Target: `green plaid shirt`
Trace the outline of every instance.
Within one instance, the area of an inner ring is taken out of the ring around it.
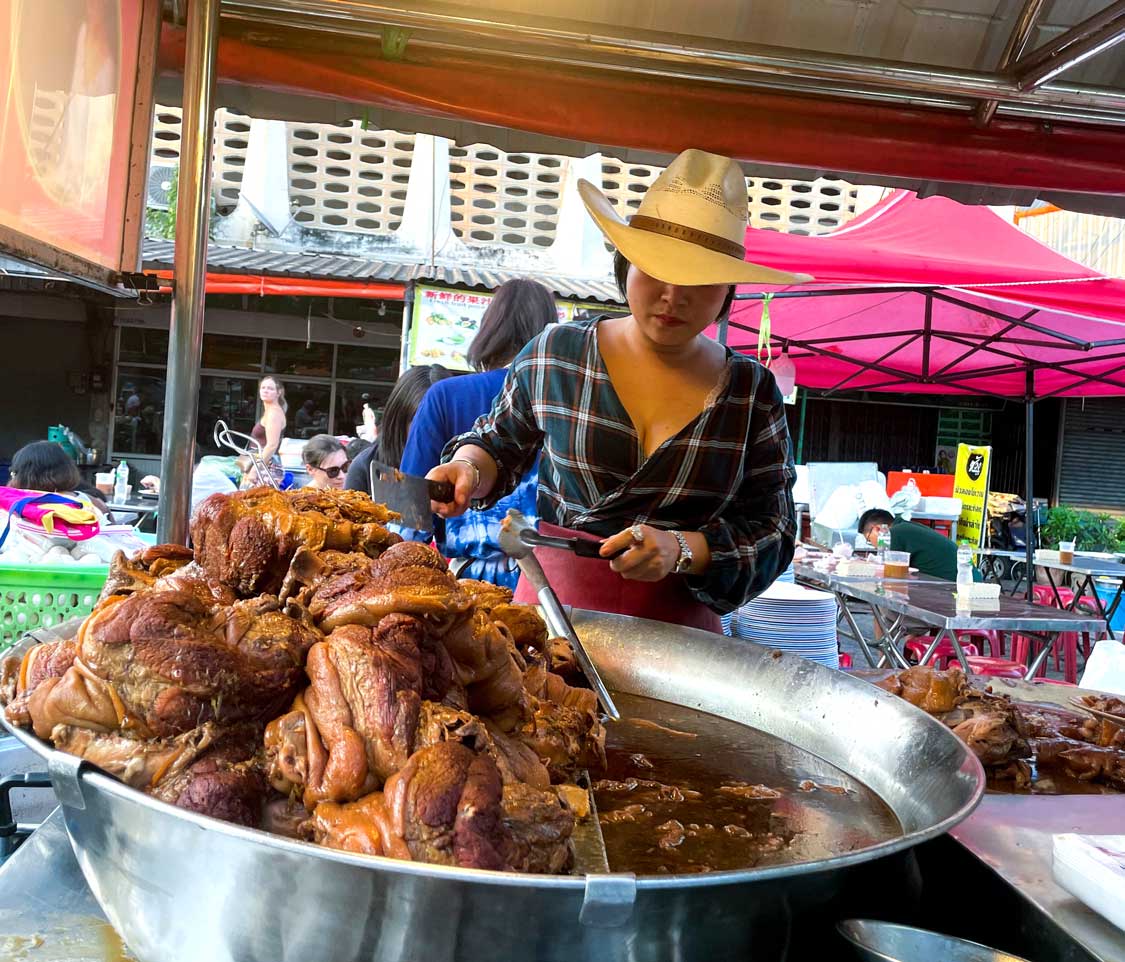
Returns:
[[[448,461],[460,444],[478,444],[496,459],[500,475],[486,506],[513,489],[541,449],[538,515],[548,522],[606,537],[634,523],[703,533],[710,547],[711,563],[705,574],[685,578],[695,599],[718,612],[732,611],[762,591],[791,563],[796,532],[791,490],[795,476],[783,401],[772,376],[757,362],[728,350],[729,377],[716,402],[646,458],[631,420],[615,391],[598,349],[596,321],[553,325],[526,346],[513,363],[490,413],[477,420],[470,432],[450,441],[442,457]]]

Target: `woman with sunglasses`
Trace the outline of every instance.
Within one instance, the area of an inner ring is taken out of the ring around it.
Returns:
[[[315,436],[307,442],[302,450],[302,455],[306,470],[310,478],[307,487],[343,489],[349,464],[345,448],[335,437],[325,434]]]

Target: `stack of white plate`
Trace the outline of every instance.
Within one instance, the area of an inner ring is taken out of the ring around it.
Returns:
[[[801,656],[833,668],[839,668],[836,628],[837,614],[836,600],[832,594],[778,581],[757,598],[723,619],[724,631],[731,636]]]

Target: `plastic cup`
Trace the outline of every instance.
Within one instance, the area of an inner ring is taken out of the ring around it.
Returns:
[[[910,557],[909,552],[897,551],[885,551],[884,556],[884,577],[891,579],[905,579],[909,577],[909,567]]]
[[[95,487],[102,493],[108,496],[112,496],[113,492],[115,477],[114,472],[100,472],[95,474]]]
[[[1059,546],[1059,563],[1066,565],[1073,564],[1074,559],[1075,541],[1060,541]]]

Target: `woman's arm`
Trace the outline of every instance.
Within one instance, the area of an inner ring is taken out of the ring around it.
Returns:
[[[697,531],[682,531],[694,557],[685,582],[695,598],[718,612],[732,611],[768,587],[788,565],[793,555],[796,529],[791,489],[795,477],[783,404],[779,394],[768,409],[751,420],[751,442],[744,471],[734,502],[721,517]],[[600,551],[605,558],[625,549],[625,553],[611,562],[611,567],[626,579],[657,582],[673,572],[680,556],[680,544],[671,532],[640,524],[641,542],[635,540],[631,526],[605,540]]]
[[[471,501],[479,502],[481,507],[489,507],[513,490],[527,471],[535,464],[543,438],[534,410],[531,387],[532,372],[536,368],[542,338],[537,338],[525,347],[512,364],[490,412],[478,419],[469,432],[451,440],[445,447],[442,456],[443,463],[428,473],[427,478],[449,481],[455,485],[455,501],[447,505],[434,504],[434,511],[444,517],[455,517],[468,509]]]
[[[732,611],[767,588],[791,563],[795,547],[796,527],[792,488],[796,476],[791,451],[791,443],[780,394],[770,379],[767,383],[773,392],[773,401],[765,411],[755,413],[751,420],[750,442],[744,472],[734,502],[722,516],[701,529],[710,551],[710,564],[704,572],[686,578],[686,584],[697,600],[720,612]]]
[[[263,461],[268,461],[278,452],[283,434],[287,421],[284,412],[278,411],[267,411],[264,420],[264,425],[266,432],[266,443],[260,455]]]
[[[426,474],[426,478],[433,480],[448,481],[454,485],[454,497],[452,502],[431,502],[431,509],[440,516],[446,518],[459,516],[469,509],[473,501],[486,499],[498,482],[498,464],[488,451],[476,444],[465,444],[456,449],[449,461],[439,465]]]

